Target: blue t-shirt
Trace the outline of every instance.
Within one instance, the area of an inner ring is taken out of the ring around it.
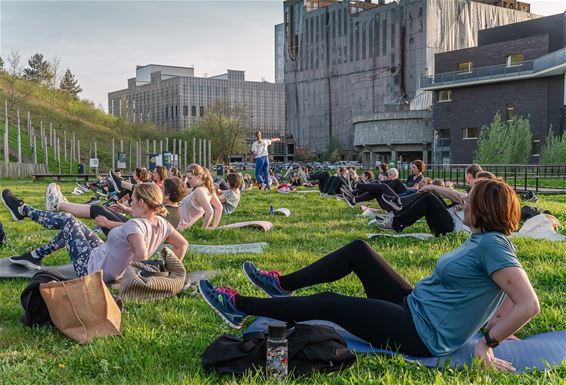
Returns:
[[[484,325],[501,304],[505,293],[491,278],[491,274],[500,269],[511,266],[522,267],[516,256],[514,247],[509,239],[499,232],[489,232],[485,233],[474,233],[458,248],[440,257],[432,274],[418,282],[413,291],[406,299],[417,330],[422,340],[432,354],[438,356],[450,354],[460,347]]]

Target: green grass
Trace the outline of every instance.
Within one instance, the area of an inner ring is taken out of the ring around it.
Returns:
[[[224,333],[233,333],[200,298],[186,296],[155,302],[127,304],[122,320],[123,338],[117,337],[98,339],[84,347],[66,338],[53,328],[26,328],[18,321],[22,311],[18,298],[26,283],[25,279],[0,280],[0,384],[79,384],[88,383],[111,384],[260,384],[271,383],[260,374],[243,377],[220,376],[204,372],[201,366],[201,357],[204,350],[215,338]],[[262,292],[250,284],[241,272],[241,263],[249,259],[261,267],[290,272],[312,262],[354,239],[364,239],[376,229],[367,228],[367,219],[357,217],[358,212],[333,199],[322,199],[316,194],[292,194],[262,193],[255,191],[244,194],[236,214],[222,218],[222,224],[246,220],[271,220],[275,225],[272,231],[265,233],[250,229],[207,231],[197,228],[184,232],[190,243],[199,244],[224,244],[265,241],[269,243],[267,251],[260,255],[186,255],[185,264],[188,270],[214,269],[220,272],[213,283],[232,285],[243,294],[263,296]],[[475,367],[470,370],[440,370],[423,368],[397,357],[361,356],[353,367],[339,374],[317,375],[293,380],[292,383],[375,384],[483,384],[488,383],[511,384],[566,384],[566,365],[552,371],[517,375],[500,373]],[[528,240],[513,240],[518,248],[518,254],[541,300],[542,312],[519,332],[519,336],[566,328],[566,263],[566,243]],[[399,272],[413,284],[431,272],[439,255],[456,247],[466,238],[462,233],[423,242],[406,239],[378,239],[370,242],[375,249],[386,257]],[[5,208],[0,208],[0,220],[4,223],[9,239],[9,244],[0,248],[0,258],[22,253],[49,240],[55,234],[29,221],[14,223]],[[353,275],[340,281],[303,290],[298,294],[306,294],[329,290],[349,295],[363,296],[362,286]],[[13,190],[32,204],[41,208],[45,183],[10,182]],[[537,205],[554,213],[565,224],[566,195],[541,197]],[[291,217],[267,216],[270,204],[279,207],[288,207],[292,212]],[[60,251],[45,261],[50,264],[68,263],[66,252]],[[69,194],[73,187],[70,183],[62,185],[63,192],[71,199],[78,202],[87,201],[85,197],[75,197]],[[428,231],[425,223],[419,223],[410,230],[417,232]]]

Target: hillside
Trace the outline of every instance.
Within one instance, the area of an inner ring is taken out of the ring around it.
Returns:
[[[128,153],[128,141],[132,139],[132,146],[135,146],[135,138],[150,139],[156,138],[158,133],[156,127],[150,124],[131,124],[108,114],[96,108],[90,101],[78,100],[51,90],[34,82],[12,77],[4,73],[0,77],[0,110],[2,133],[4,124],[4,100],[8,101],[8,111],[10,134],[10,161],[17,161],[17,137],[16,118],[18,108],[20,112],[22,139],[22,156],[24,162],[33,162],[33,154],[27,130],[27,114],[29,110],[32,125],[40,149],[40,126],[42,122],[48,137],[50,123],[56,131],[61,143],[61,169],[64,173],[69,171],[69,155],[65,161],[63,140],[65,131],[67,140],[67,153],[69,154],[71,139],[74,133],[81,146],[81,162],[87,162],[89,155],[89,146],[94,153],[94,142],[97,142],[97,153],[101,170],[109,169],[112,158],[112,139],[124,139],[124,151]],[[58,172],[59,165],[55,160],[54,146],[48,149],[49,168],[51,172]],[[37,159],[38,163],[44,162],[43,150],[39,149]],[[0,159],[3,159],[3,145],[0,143]],[[71,170],[76,170],[76,160],[71,166]]]

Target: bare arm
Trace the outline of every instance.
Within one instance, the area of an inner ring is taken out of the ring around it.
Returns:
[[[418,191],[427,191],[432,192],[440,196],[448,199],[455,203],[463,203],[463,200],[467,197],[468,193],[462,193],[449,188],[434,185],[430,184],[422,187]]]
[[[210,200],[211,206],[212,206],[214,210],[214,214],[213,221],[211,228],[214,229],[219,225],[223,211],[223,207],[221,202],[218,197],[214,194],[213,195]]]
[[[100,215],[95,218],[95,224],[101,227],[106,227],[104,228],[112,229],[120,226],[124,224],[124,222],[122,222],[112,221],[103,216]]]
[[[142,235],[136,234],[130,234],[128,237],[128,242],[133,251],[134,257],[134,261],[139,261],[148,259],[149,255]]]
[[[503,341],[517,331],[540,311],[540,305],[536,294],[524,270],[518,267],[507,267],[494,272],[491,276],[492,280],[506,293],[513,305],[489,330],[489,336],[497,341]],[[484,338],[481,338],[475,348],[475,355],[483,359],[485,364],[492,366],[500,370],[514,371],[514,368],[507,362],[494,357],[492,348],[488,347]]]
[[[173,251],[178,258],[182,261],[188,248],[189,244],[188,241],[176,230],[174,228],[166,239],[167,242],[173,247]]]
[[[193,198],[196,202],[204,211],[203,225],[202,228],[208,228],[212,220],[214,213],[213,207],[212,207],[210,199],[207,193],[205,193],[203,188],[198,188],[193,194]],[[212,195],[215,196],[215,194]]]

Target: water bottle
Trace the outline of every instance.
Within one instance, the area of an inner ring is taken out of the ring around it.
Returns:
[[[275,214],[273,205],[271,205],[269,211],[269,215],[273,215]]]
[[[268,334],[266,354],[266,361],[267,375],[280,381],[283,381],[286,377],[288,373],[288,344],[286,336],[286,325],[279,323],[277,324],[270,324],[268,327]]]

